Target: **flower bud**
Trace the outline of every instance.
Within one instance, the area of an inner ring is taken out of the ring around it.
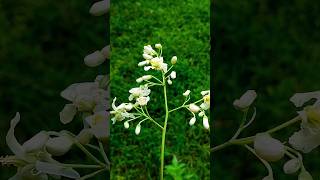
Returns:
[[[253,102],[257,96],[256,92],[253,90],[249,90],[241,96],[240,99],[235,100],[233,103],[233,104],[236,109],[243,110],[247,109]]]
[[[273,138],[267,133],[260,133],[256,135],[254,141],[254,147],[256,154],[263,159],[270,162],[274,162],[279,160],[284,156],[285,150],[284,145],[278,140]]]
[[[105,58],[103,54],[99,51],[95,51],[94,53],[88,55],[84,58],[84,62],[87,66],[91,67],[95,67],[101,64],[105,61]]]
[[[148,54],[143,54],[143,58],[147,60],[150,60],[154,57]]]
[[[136,127],[135,132],[136,135],[139,135],[141,130],[141,125],[139,123]]]
[[[203,117],[205,115],[204,111],[201,111],[198,115],[199,117]]]
[[[139,62],[138,65],[139,67],[147,65],[149,63],[146,61],[141,61],[143,62]]]
[[[190,119],[189,124],[191,126],[195,124],[196,120],[196,118],[194,117]]]
[[[128,111],[132,110],[133,106],[130,102],[129,104],[125,105],[126,112],[127,111]]]
[[[300,159],[292,159],[288,161],[284,164],[283,169],[286,174],[292,174],[296,172],[300,169],[301,165],[300,161],[298,160]]]
[[[183,94],[183,96],[187,96],[185,97],[190,96],[188,95],[192,92],[190,90],[186,90]]]
[[[169,85],[172,85],[172,82],[169,78],[167,81]]]
[[[108,45],[104,47],[101,51],[101,52],[106,59],[110,59],[110,45]]]
[[[135,80],[137,81],[135,82],[139,83],[143,82],[143,79],[141,78],[139,78]]]
[[[304,170],[302,170],[298,177],[298,180],[313,180],[312,176],[311,175],[308,171]]]
[[[205,129],[209,129],[210,128],[208,118],[209,117],[205,116],[203,118],[203,125]]]
[[[77,108],[72,104],[66,104],[63,109],[59,114],[60,118],[60,121],[64,124],[70,123],[74,118],[74,116],[75,116],[77,112]]]
[[[103,1],[99,1],[93,4],[89,11],[90,13],[91,14],[95,16],[99,16],[104,14],[108,12],[109,8],[110,5],[109,0],[101,0]]]
[[[124,122],[124,126],[127,130],[129,127],[130,126],[128,121],[126,121]]]
[[[160,49],[162,48],[162,45],[160,44],[155,44],[155,48]]]
[[[93,136],[93,135],[90,131],[89,129],[84,129],[80,131],[80,132],[76,137],[77,141],[81,144],[85,145],[89,143]]]
[[[66,136],[61,136],[57,137],[51,138],[47,141],[46,146],[46,148],[48,152],[54,156],[61,156],[68,152],[71,148],[73,144],[72,140],[68,137]]]
[[[200,111],[200,107],[194,104],[190,104],[189,107],[190,111],[194,113],[196,113]]]
[[[145,75],[141,77],[143,80],[150,80],[152,77],[152,75]]]
[[[176,72],[174,71],[172,71],[170,75],[171,78],[174,79],[176,78]]]
[[[177,60],[177,57],[175,56],[173,56],[171,60],[171,64],[174,64],[172,65],[176,64]]]

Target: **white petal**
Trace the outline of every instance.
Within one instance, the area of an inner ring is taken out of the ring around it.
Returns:
[[[11,121],[9,130],[6,136],[6,142],[11,151],[18,157],[22,159],[25,154],[25,150],[24,149],[19,143],[16,138],[14,134],[14,130],[17,124],[19,123],[20,119],[20,114],[18,113],[16,113],[16,115]]]
[[[256,92],[253,90],[249,90],[243,94],[240,98],[240,99],[235,100],[233,104],[235,108],[242,110],[246,109],[253,103],[257,96]]]
[[[40,150],[43,148],[49,138],[49,136],[46,132],[42,131],[40,132],[27,141],[22,145],[26,152],[32,152]]]
[[[84,58],[84,62],[87,66],[91,67],[95,67],[103,63],[106,59],[103,54],[99,51],[95,51],[94,53],[88,55]]]
[[[289,138],[289,142],[293,148],[294,148],[305,153],[309,153],[310,152],[314,149],[320,145],[320,134],[313,134],[308,131],[304,130],[299,130],[301,131],[296,132]]]
[[[103,15],[103,14],[107,13],[110,7],[110,3],[109,0],[101,0],[103,1],[99,1],[93,4],[89,11],[92,15],[97,16]]]
[[[60,117],[60,121],[64,124],[70,123],[73,119],[77,112],[77,108],[72,104],[66,104],[61,112],[59,113]]]
[[[315,91],[315,92],[299,93],[294,94],[290,99],[291,103],[292,101],[296,107],[301,107],[307,102],[314,98],[318,100],[315,103],[315,105],[320,105],[320,91]]]
[[[104,47],[101,51],[101,52],[104,57],[104,58],[109,59],[110,59],[110,45],[108,45]]]
[[[61,156],[68,152],[71,148],[73,144],[73,141],[68,137],[64,136],[61,136],[57,137],[51,138],[47,141],[46,146],[46,148],[48,152],[54,156]]]

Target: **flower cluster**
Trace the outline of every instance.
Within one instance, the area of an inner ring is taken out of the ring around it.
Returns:
[[[49,178],[60,179],[64,178],[73,179],[86,179],[94,176],[109,169],[110,163],[104,150],[103,143],[107,141],[109,137],[109,126],[108,97],[109,95],[107,90],[109,81],[107,75],[100,75],[92,82],[76,83],[71,85],[61,92],[61,96],[71,102],[66,104],[60,113],[60,121],[65,125],[78,117],[75,115],[79,114],[83,123],[83,129],[77,135],[65,130],[59,132],[53,131],[41,131],[25,142],[21,145],[15,137],[15,128],[18,124],[20,120],[19,112],[11,121],[10,128],[6,136],[6,141],[8,146],[14,155],[2,157],[0,157],[0,163],[4,165],[13,165],[17,167],[17,173],[11,179],[21,179],[44,180]],[[77,146],[82,151],[97,165],[77,164],[63,164],[53,158],[55,157],[62,156],[69,152],[73,146]],[[105,46],[101,51],[97,51],[84,57],[84,63],[91,68],[102,64],[110,55],[110,46]],[[109,9],[110,0],[103,0],[93,4],[90,10],[91,14],[97,16],[107,13]],[[95,168],[99,170],[82,177],[74,168]],[[104,160],[104,163],[94,156],[85,146],[89,146],[99,151]],[[91,144],[95,136],[96,142],[99,146]]]
[[[194,116],[190,119],[189,124],[190,126],[194,125],[196,121],[196,117],[195,113],[198,113],[198,116],[202,118],[202,120],[204,128],[208,129],[210,128],[209,124],[208,117],[205,112],[206,111],[210,109],[210,90],[205,90],[207,91],[202,91],[201,94],[203,97],[200,101],[196,102],[202,102],[199,106],[194,103],[189,104],[187,108],[193,115]],[[186,97],[186,101],[188,101],[190,98],[190,90],[188,90],[182,94]]]

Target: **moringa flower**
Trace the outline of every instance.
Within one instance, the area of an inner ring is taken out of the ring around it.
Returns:
[[[173,56],[171,60],[171,64],[173,65],[177,63],[177,57],[175,56]]]
[[[270,162],[274,162],[279,160],[284,156],[285,150],[284,145],[278,140],[273,138],[267,133],[257,133],[254,139],[254,148],[255,152],[259,155],[259,157],[265,160]]]
[[[210,107],[210,91],[202,91],[201,93],[203,96],[203,101],[204,101],[200,106],[200,108],[204,110],[208,110]]]
[[[144,54],[147,54],[153,56],[157,54],[155,50],[150,46],[152,45],[146,45],[148,46],[144,46]]]
[[[257,96],[256,92],[253,90],[249,90],[243,94],[240,98],[240,99],[235,100],[233,103],[233,104],[235,108],[241,110],[245,110],[245,109],[249,108],[249,106],[253,103]]]
[[[187,97],[187,95],[188,97],[191,92],[190,90],[186,90],[183,94],[183,96]]]
[[[162,45],[160,44],[155,44],[155,46],[157,49],[161,49],[162,47]]]
[[[194,113],[196,113],[200,111],[200,107],[194,104],[190,104],[189,106],[189,110]]]

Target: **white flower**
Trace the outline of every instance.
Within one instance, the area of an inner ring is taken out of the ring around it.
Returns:
[[[137,97],[137,102],[140,106],[144,106],[147,105],[147,104],[150,99],[150,97],[149,96],[145,97],[143,96],[138,98]]]
[[[286,174],[292,174],[296,172],[300,169],[301,165],[300,160],[296,158],[294,159],[292,159],[288,161],[284,164],[283,169]]]
[[[161,70],[165,72],[167,72],[167,64],[163,62],[163,57],[154,57],[154,58],[150,60],[151,67],[149,68],[157,70]]]
[[[176,72],[174,71],[172,71],[170,75],[170,76],[172,79],[176,79]]]
[[[95,52],[88,55],[84,58],[84,62],[87,66],[91,67],[95,67],[102,64],[106,59],[106,57],[99,51],[95,51]]]
[[[183,94],[183,96],[187,97],[187,95],[188,97],[191,92],[190,90],[186,90]]]
[[[147,97],[145,96],[148,96],[151,92],[150,88],[149,90],[147,86],[142,86],[134,88],[133,88],[129,90],[129,93],[131,93],[129,97],[129,101],[131,101],[136,98],[138,98],[143,96]]]
[[[257,154],[263,159],[270,162],[274,162],[279,160],[284,156],[285,150],[284,145],[278,140],[273,138],[267,133],[257,133],[254,139],[254,149]]]
[[[189,124],[191,126],[195,124],[196,120],[196,118],[194,117],[190,119]]]
[[[256,92],[253,90],[249,90],[243,94],[240,98],[240,99],[235,100],[233,104],[236,109],[244,110],[246,109],[253,103],[257,96]]]
[[[141,126],[142,125],[138,124],[135,129],[135,134],[138,135],[139,135],[141,130]]]
[[[130,103],[129,103],[125,105],[125,109],[128,111],[131,111],[133,107],[134,106]]]
[[[305,153],[308,153],[320,145],[320,107],[316,106],[307,106],[309,107],[305,107],[303,111],[298,112],[301,119],[302,119],[301,126],[301,130],[297,132],[294,133],[289,139],[289,143],[296,149],[301,151]]]
[[[190,111],[194,113],[198,113],[196,112],[200,111],[200,107],[194,104],[190,104],[189,107]]]
[[[115,97],[113,100],[112,106],[113,110],[113,111],[110,112],[114,117],[111,119],[113,123],[113,124],[117,121],[122,121],[126,118],[134,118],[135,116],[130,113],[127,112],[128,106],[130,104],[127,104],[127,105],[123,103],[118,106],[115,105],[116,99]]]
[[[167,83],[170,85],[172,85],[172,81],[169,79],[168,78]]]
[[[97,112],[91,116],[86,117],[85,120],[90,126],[90,130],[93,135],[98,139],[101,141],[106,142],[110,135],[109,128],[109,112],[105,111],[99,111],[101,112]]]
[[[99,1],[93,4],[89,11],[92,15],[97,16],[103,15],[103,14],[107,13],[110,7],[110,3],[109,0],[101,0],[103,1]]]
[[[201,109],[204,110],[208,110],[210,108],[210,104],[204,103],[203,102],[200,106]]]
[[[124,122],[124,126],[127,130],[129,127],[130,126],[128,121],[126,121]]]
[[[147,54],[152,56],[157,54],[155,50],[152,50],[154,49],[150,46],[152,45],[146,45],[148,46],[144,46],[144,54]]]
[[[139,78],[135,80],[137,81],[135,82],[139,83],[143,82],[143,79],[141,78]]]
[[[175,56],[173,56],[171,60],[171,64],[174,64],[172,65],[176,64],[177,60],[177,57]]]
[[[152,75],[145,75],[141,77],[144,81],[149,80],[152,78]]]
[[[160,44],[155,44],[155,46],[157,49],[161,49],[162,47],[162,45]]]
[[[210,94],[210,90],[205,90],[207,91],[201,91],[201,95],[204,96]]]
[[[205,129],[209,129],[210,128],[208,118],[207,116],[203,116],[203,125]]]
[[[144,59],[149,60],[150,60],[154,57],[148,54],[143,54]]]
[[[107,107],[108,103],[106,99],[108,98],[108,92],[105,90],[100,88],[99,83],[97,82],[86,82],[84,83],[76,83],[71,85],[61,92],[61,96],[66,99],[72,102],[75,107],[77,107],[78,112],[79,111],[95,111],[101,108],[102,107]]]

